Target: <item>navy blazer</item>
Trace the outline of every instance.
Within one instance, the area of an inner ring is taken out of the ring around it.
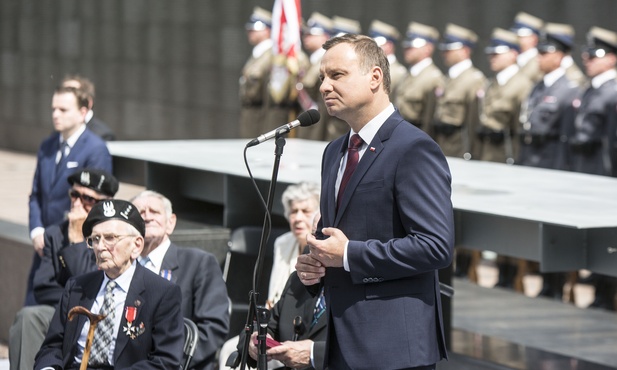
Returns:
[[[59,164],[60,168],[56,175],[56,157],[59,150],[59,133],[55,133],[48,137],[41,145],[37,154],[37,162],[29,202],[29,230],[39,227],[46,227],[62,221],[66,212],[70,209],[70,200],[68,193],[70,186],[67,181],[68,176],[82,168],[96,168],[112,173],[112,159],[104,141],[87,128],[78,139],[67,157]]]
[[[164,257],[161,268],[161,275],[166,275],[166,269],[171,273],[171,281],[180,286],[182,293],[182,315],[195,322],[199,330],[199,342],[190,365],[190,369],[213,369],[216,362],[216,354],[226,339],[229,329],[229,301],[226,288],[221,269],[214,255],[199,249],[188,247],[178,247],[172,243]]]
[[[123,311],[114,354],[114,368],[167,369],[179,369],[183,357],[184,335],[183,319],[180,308],[181,292],[179,287],[137,264],[135,273],[131,282]],[[88,320],[82,314],[72,321],[68,321],[67,316],[72,307],[81,306],[91,309],[104,278],[103,271],[95,271],[69,280],[51,322],[45,339],[36,357],[34,369],[41,369],[47,367],[65,368],[73,363],[77,348],[77,342],[83,326]],[[132,339],[124,333],[123,328],[128,325],[124,312],[128,306],[137,307],[137,312],[134,325],[144,324],[144,332]]]
[[[425,133],[402,118],[396,110],[384,123],[364,153],[348,184],[337,213],[335,194],[335,184],[341,160],[346,151],[349,135],[336,139],[326,147],[322,162],[321,220],[318,228],[333,227],[341,229],[349,239],[347,255],[351,273],[341,268],[328,268],[324,279],[326,299],[330,314],[329,329],[335,328],[337,341],[347,366],[353,369],[399,369],[433,364],[447,357],[441,313],[441,303],[437,270],[449,266],[452,258],[454,241],[453,209],[451,202],[451,177],[446,159],[437,144]],[[332,367],[337,365],[330,362],[326,353],[326,362]]]

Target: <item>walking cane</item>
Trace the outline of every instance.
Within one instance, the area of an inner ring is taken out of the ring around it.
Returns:
[[[104,319],[107,315],[97,315],[90,312],[89,310],[82,306],[76,306],[69,311],[68,316],[69,321],[72,321],[76,315],[83,315],[88,318],[90,323],[81,363],[80,370],[86,370],[87,368],[95,331],[98,322]]]

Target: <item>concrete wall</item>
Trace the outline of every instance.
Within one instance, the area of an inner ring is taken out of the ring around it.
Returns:
[[[50,104],[52,89],[66,73],[79,73],[91,78],[97,85],[96,114],[112,126],[120,140],[227,138],[236,136],[238,78],[242,66],[250,52],[243,27],[255,4],[271,9],[273,0],[21,0],[0,0],[0,148],[35,153],[41,140],[51,131]],[[494,26],[509,27],[516,12],[524,10],[550,21],[572,23],[578,31],[577,40],[582,45],[585,33],[592,24],[614,29],[617,2],[610,0],[390,0],[378,1],[356,0],[304,0],[302,6],[306,18],[313,11],[359,19],[365,31],[373,18],[394,24],[403,32],[411,20],[434,25],[441,30],[448,21],[472,28],[480,34],[482,48]],[[474,58],[477,65],[487,73],[486,61],[479,48]]]

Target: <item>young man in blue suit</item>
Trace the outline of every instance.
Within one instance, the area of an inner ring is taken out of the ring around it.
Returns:
[[[79,315],[71,320],[67,318],[72,308],[81,306],[94,314],[104,314],[106,318],[99,322],[95,331],[87,368],[102,369],[129,368],[150,369],[179,369],[183,355],[184,335],[180,287],[142,267],[137,260],[143,249],[146,226],[136,206],[124,200],[105,200],[96,204],[89,213],[82,227],[88,245],[96,257],[98,270],[72,278],[68,281],[51,323],[44,342],[36,357],[34,369],[78,369],[84,358],[89,326],[87,316]]]
[[[390,102],[390,76],[387,58],[373,40],[365,36],[346,35],[331,39],[323,45],[326,52],[321,63],[321,93],[330,114],[346,121],[351,129],[350,133],[331,142],[325,150],[322,162],[321,218],[316,235],[306,237],[311,252],[298,258],[297,271],[301,281],[316,293],[323,283],[329,315],[326,364],[331,369],[435,369],[437,362],[447,357],[442,320],[438,270],[449,266],[452,258],[454,239],[453,212],[451,201],[451,178],[448,165],[442,151],[428,135],[403,119]]]
[[[85,93],[73,88],[60,87],[55,90],[52,101],[52,118],[55,132],[42,142],[37,155],[37,163],[33,181],[32,189],[29,200],[29,229],[35,252],[29,278],[25,305],[31,305],[36,304],[32,291],[32,279],[36,270],[39,266],[44,244],[43,235],[46,227],[61,222],[70,208],[70,198],[66,196],[70,188],[67,179],[72,173],[81,168],[99,169],[112,173],[112,159],[104,141],[87,129],[85,123],[85,117],[88,111],[88,99]]]

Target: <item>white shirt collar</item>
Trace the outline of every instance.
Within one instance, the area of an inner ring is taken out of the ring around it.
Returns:
[[[266,39],[258,44],[253,48],[252,53],[253,58],[258,58],[260,57],[269,50],[273,47],[273,43],[272,39]]]
[[[415,77],[415,76],[419,75],[422,71],[432,64],[433,64],[433,62],[431,58],[425,58],[417,63],[410,67],[410,74]]]
[[[496,74],[496,79],[499,85],[502,86],[506,84],[519,70],[519,68],[517,64],[513,64]]]
[[[93,110],[89,110],[86,115],[85,118],[85,122],[86,124],[89,123],[93,116],[94,115]]]
[[[77,131],[72,135],[68,138],[66,139],[67,145],[68,143],[69,148],[73,148],[76,142],[85,130],[86,129],[86,125],[85,124],[81,124]],[[63,141],[63,138],[61,134],[59,135],[60,145]]]
[[[161,269],[163,260],[171,244],[170,239],[168,238],[164,241],[157,247],[149,253],[147,257],[150,259],[150,263],[145,265],[151,270],[159,275]],[[140,259],[141,261],[141,256]]]
[[[566,69],[573,65],[574,63],[574,62],[573,58],[569,55],[567,55],[563,56],[560,66],[565,69]]]
[[[530,60],[537,56],[538,52],[537,48],[533,48],[521,53],[517,56],[517,64],[521,67],[525,66]]]
[[[136,269],[136,261],[133,261],[129,268],[122,274],[114,280],[117,284],[117,286],[121,288],[125,293],[128,292],[130,285]],[[104,278],[102,288],[100,288],[104,290],[108,280],[110,280],[105,273]]]
[[[591,81],[591,85],[596,89],[600,87],[605,83],[609,81],[617,78],[617,72],[614,68],[604,72],[594,77]]]
[[[372,119],[358,132],[359,136],[363,139],[364,143],[360,155],[361,156],[363,152],[367,145],[371,143],[378,130],[379,130],[388,117],[390,117],[395,110],[393,105],[391,102],[382,112],[377,115]],[[352,129],[350,137],[355,133]]]
[[[560,67],[555,70],[546,74],[543,78],[544,84],[548,87],[552,86],[556,81],[564,75],[565,75],[565,71],[566,70],[561,67]]]
[[[470,59],[466,59],[456,64],[449,68],[448,72],[449,78],[454,79],[461,75],[464,71],[472,67],[473,65],[471,60]]]

